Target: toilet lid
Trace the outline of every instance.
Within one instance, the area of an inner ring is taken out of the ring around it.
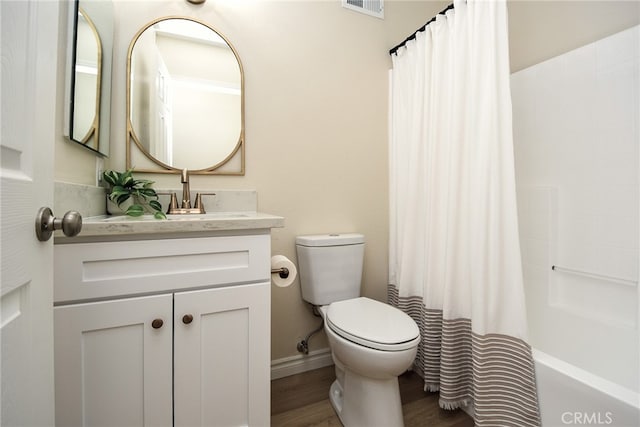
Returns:
[[[379,350],[396,351],[408,349],[417,345],[420,339],[418,326],[407,314],[394,307],[365,297],[351,299],[335,302],[329,305],[326,317],[327,325],[336,333],[344,338],[362,345]]]

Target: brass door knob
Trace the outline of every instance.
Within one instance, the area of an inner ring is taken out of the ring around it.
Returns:
[[[151,324],[154,329],[158,329],[162,327],[163,325],[163,320],[161,319],[154,319]]]
[[[187,314],[183,316],[182,320],[184,324],[190,324],[193,320],[193,316],[191,314]]]

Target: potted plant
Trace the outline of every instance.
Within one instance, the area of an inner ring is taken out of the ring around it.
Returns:
[[[152,187],[153,181],[142,179],[134,179],[131,168],[125,172],[120,172],[109,170],[103,173],[104,180],[108,185],[108,199],[122,209],[126,215],[137,217],[141,216],[146,212],[152,213],[156,219],[167,219],[158,200],[158,194]],[[126,201],[130,201],[128,207]]]

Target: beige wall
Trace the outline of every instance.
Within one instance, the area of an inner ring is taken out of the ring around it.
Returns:
[[[508,4],[509,12],[509,27],[511,71],[515,72],[548,59],[634,26],[640,23],[640,1],[635,0],[625,1],[544,1],[510,0]]]
[[[187,15],[203,20],[223,34],[232,42],[243,62],[246,94],[246,176],[192,177],[192,187],[200,189],[256,189],[259,197],[259,211],[285,216],[285,228],[272,231],[272,252],[295,259],[294,238],[298,234],[358,231],[367,237],[363,294],[381,300],[386,300],[388,215],[387,154],[387,74],[390,67],[389,50],[445,6],[447,2],[387,1],[384,21],[343,9],[338,1],[306,1],[210,0],[200,6],[177,1],[116,1],[117,29],[114,61],[111,154],[109,166],[116,169],[125,168],[125,85],[126,53],[129,42],[137,30],[149,21],[160,16]],[[296,355],[296,343],[318,324],[300,297],[298,282],[288,288],[272,288],[272,359]],[[66,143],[57,147],[56,179],[91,184],[95,170],[92,157]],[[537,39],[544,48],[548,41],[529,34],[511,48],[544,51],[532,45]],[[159,187],[179,187],[178,176],[151,176]],[[311,350],[326,347],[325,338],[312,339]],[[76,171],[70,171],[69,165],[87,164]],[[623,20],[614,13],[608,21],[617,22]],[[512,34],[521,24],[511,21]],[[563,39],[563,30],[551,38]]]
[[[387,36],[394,12],[394,4],[390,7],[387,20],[380,20],[343,9],[339,2],[209,1],[200,7],[175,1],[152,3],[134,2],[115,8],[119,17],[114,76],[114,87],[122,89],[112,96],[117,106],[112,119],[115,144],[111,148],[110,167],[124,169],[125,104],[124,100],[126,53],[129,41],[140,27],[153,18],[164,15],[189,15],[206,22],[228,38],[238,52],[245,70],[246,110],[246,176],[192,177],[192,188],[256,189],[259,197],[259,210],[285,217],[285,228],[273,230],[272,252],[296,259],[294,240],[298,234],[357,231],[366,235],[367,241],[363,293],[376,299],[386,300],[387,264],[387,71],[390,65],[387,49],[402,35]],[[318,324],[300,297],[298,281],[291,288],[272,288],[272,357],[276,359],[296,354],[296,343]],[[179,187],[178,176],[154,176],[159,187]],[[312,341],[311,349],[327,347],[323,337]],[[394,32],[405,35],[414,23]],[[413,3],[409,7],[419,10],[425,4]]]

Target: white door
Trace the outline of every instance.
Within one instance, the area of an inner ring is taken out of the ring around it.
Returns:
[[[54,424],[53,322],[52,305],[52,263],[53,241],[40,242],[36,239],[34,223],[37,211],[42,206],[51,206],[53,201],[53,158],[56,124],[56,102],[59,12],[59,2],[1,0],[0,5],[1,33],[1,108],[0,165],[1,195],[0,221],[1,265],[0,296],[0,364],[1,396],[0,423],[4,425],[45,426]]]
[[[270,282],[197,291],[174,293],[174,418],[176,426],[226,427],[231,426],[268,426],[270,422]]]
[[[152,139],[154,143],[151,148],[154,157],[169,165],[173,164],[173,115],[172,111],[173,93],[173,88],[171,76],[159,51],[156,52],[158,69],[156,75],[156,81],[154,102],[155,110],[153,115],[154,121],[155,134]]]
[[[173,294],[158,295],[60,306],[54,308],[55,328],[56,426],[69,426],[106,427],[125,426],[172,427],[172,392]]]

